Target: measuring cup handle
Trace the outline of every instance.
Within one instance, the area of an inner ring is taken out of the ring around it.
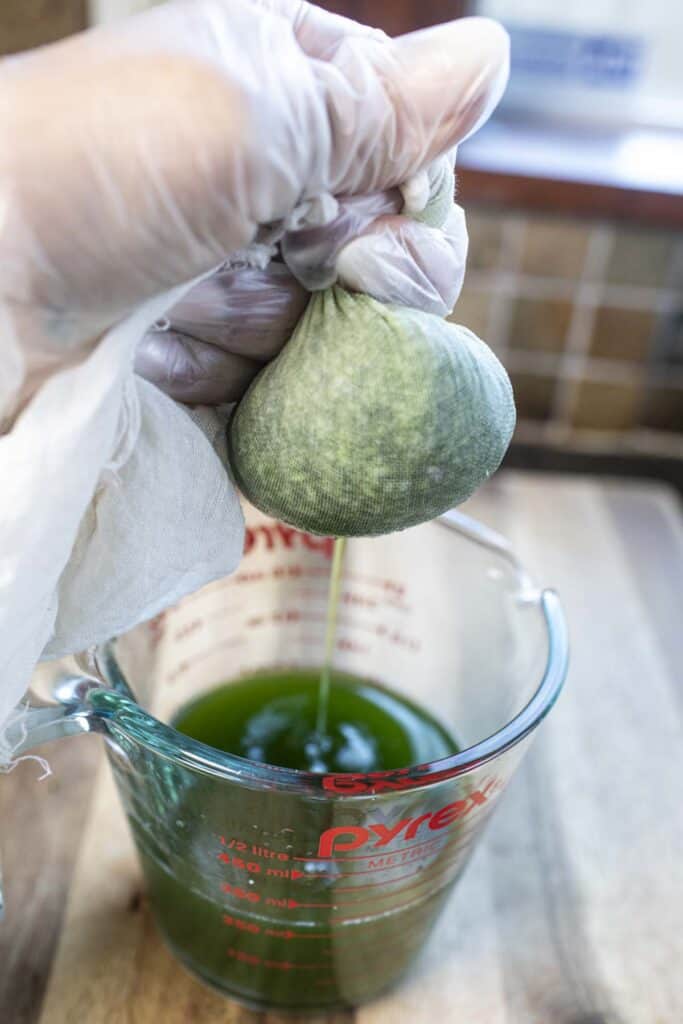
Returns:
[[[28,700],[15,708],[8,722],[0,734],[0,767],[47,741],[76,734],[101,730],[101,724],[87,701],[88,692],[106,687],[105,681],[96,674],[85,670],[82,662],[76,657],[69,657],[56,662],[43,663],[36,672]],[[36,696],[36,686],[40,692]]]
[[[92,731],[92,712],[85,708],[61,705],[37,706],[30,701],[18,706],[11,715],[8,725],[3,729],[2,760],[5,764],[10,763],[34,748],[48,741],[71,735]]]
[[[94,688],[101,689],[104,684],[102,680],[84,673],[75,659],[68,659],[50,665],[42,675],[52,694],[60,703],[45,703],[31,691],[27,700],[16,707],[0,732],[0,772],[7,768],[34,748],[48,741],[81,733],[100,731],[103,727],[101,718],[86,702],[87,693]],[[0,921],[3,917],[4,909],[2,875],[0,870]]]

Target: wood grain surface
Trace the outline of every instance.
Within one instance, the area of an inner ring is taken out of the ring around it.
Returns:
[[[96,737],[86,737],[45,749],[53,768],[52,778],[40,783],[30,762],[0,781],[0,815],[8,913],[0,932],[0,1021],[4,1024],[289,1024],[303,1020],[330,1024],[681,1024],[683,1013],[683,821],[680,794],[683,771],[683,634],[680,615],[683,572],[683,522],[677,497],[661,485],[513,473],[502,473],[469,504],[469,512],[506,534],[538,581],[559,590],[568,616],[572,642],[572,664],[566,689],[509,789],[472,862],[411,975],[390,995],[353,1013],[301,1018],[249,1012],[199,984],[165,950],[151,922],[132,846]]]

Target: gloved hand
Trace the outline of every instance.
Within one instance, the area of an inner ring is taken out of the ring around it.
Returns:
[[[188,401],[232,398],[252,370],[245,362],[268,358],[281,345],[306,296],[290,270],[307,283],[307,255],[314,251],[322,269],[382,297],[449,306],[455,290],[448,277],[465,259],[462,225],[443,235],[399,217],[404,196],[409,211],[422,209],[440,158],[485,117],[502,91],[507,71],[507,38],[498,26],[478,18],[394,40],[295,0],[196,0],[157,8],[142,16],[0,63],[0,579],[0,764],[3,721],[24,690],[40,654],[76,650],[150,617],[180,596],[233,569],[242,552],[243,526],[237,498],[224,469],[224,431],[216,414],[202,408],[190,414],[132,372],[135,349],[150,325],[167,314],[175,331],[155,330],[156,365],[147,346],[148,374]],[[287,267],[267,262],[276,240],[288,256]],[[235,254],[246,251],[249,267],[235,267]],[[210,276],[227,258],[233,269]]]
[[[212,403],[237,401],[264,363],[274,357],[290,336],[307,303],[310,291],[328,287],[337,281],[350,290],[361,291],[381,301],[403,304],[443,317],[452,311],[464,280],[468,236],[462,209],[453,204],[453,153],[431,165],[423,183],[418,175],[407,187],[342,199],[333,222],[284,234],[280,241],[286,262],[270,261],[271,249],[258,245],[229,259],[223,267],[196,286],[146,334],[137,349],[135,370],[178,401]],[[437,228],[407,215],[411,201],[419,214],[427,196],[444,194],[451,208],[444,223]],[[418,195],[411,194],[417,184]]]
[[[484,19],[469,19],[390,42],[384,35],[296,0],[198,0],[159,7],[139,17],[0,64],[0,83],[5,99],[0,121],[7,143],[0,153],[0,186],[6,199],[0,243],[1,294],[12,323],[15,345],[13,374],[0,393],[0,416],[24,403],[53,369],[73,359],[141,301],[205,274],[256,239],[271,244],[289,230],[327,226],[334,245],[363,233],[363,265],[375,264],[370,290],[380,300],[404,291],[404,301],[443,313],[452,305],[462,279],[467,238],[461,216],[445,234],[398,216],[403,200],[395,186],[411,181],[413,200],[425,199],[427,166],[476,127],[496,104],[507,76],[507,40],[502,28]],[[209,377],[209,391],[185,390],[194,401],[233,397],[233,382],[220,395],[216,380],[243,380],[245,354],[225,340],[244,317],[241,296],[266,292],[258,320],[259,345],[272,332],[264,351],[271,355],[283,341],[282,318],[295,319],[304,298],[295,282],[280,273],[253,276],[248,270],[227,282],[225,274],[190,298],[195,310],[205,296],[223,295],[220,339],[186,331],[214,349],[176,344],[178,334],[149,342],[139,364],[155,381],[187,379],[180,369],[186,353],[191,377]]]

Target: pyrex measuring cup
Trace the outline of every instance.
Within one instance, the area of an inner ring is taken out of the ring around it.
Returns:
[[[416,956],[535,729],[560,693],[568,652],[564,624],[556,595],[535,588],[501,539],[459,513],[394,536],[350,542],[343,581],[335,657],[338,669],[380,682],[423,706],[458,739],[462,751],[443,760],[390,772],[316,775],[246,761],[184,737],[165,724],[187,701],[229,679],[262,668],[320,665],[323,654],[326,601],[332,541],[301,534],[248,508],[246,553],[238,573],[196,593],[162,616],[78,660],[41,668],[62,706],[29,709],[21,751],[45,739],[80,731],[104,733],[109,757],[141,859],[155,918],[171,949],[202,979],[252,1006],[300,1009],[349,1006],[371,999],[398,978]]]

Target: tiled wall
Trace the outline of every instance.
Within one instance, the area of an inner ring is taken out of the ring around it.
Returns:
[[[508,368],[515,389],[519,420],[517,440],[605,450],[683,454],[683,236],[609,223],[502,211],[498,208],[469,208],[470,256],[465,286],[453,318],[465,324],[488,341]]]

